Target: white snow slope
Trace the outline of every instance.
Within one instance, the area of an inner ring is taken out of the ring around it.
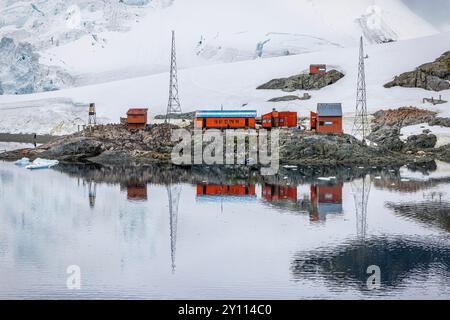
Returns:
[[[183,111],[193,111],[200,108],[241,108],[256,109],[262,113],[273,108],[295,110],[305,117],[320,102],[342,102],[347,116],[351,116],[355,103],[358,49],[357,42],[359,35],[364,34],[368,44],[366,50],[370,58],[366,60],[369,111],[413,105],[440,111],[444,116],[449,114],[449,104],[434,106],[422,105],[422,98],[437,94],[420,89],[383,88],[383,84],[402,72],[409,71],[421,64],[435,59],[450,48],[450,33],[439,33],[431,26],[413,14],[398,0],[347,0],[343,1],[323,0],[227,0],[175,0],[171,6],[166,6],[169,2],[152,1],[149,6],[136,7],[147,13],[126,32],[105,32],[96,34],[97,39],[105,39],[101,45],[92,42],[92,35],[87,35],[66,44],[41,50],[41,62],[62,66],[81,79],[79,87],[51,92],[18,96],[0,96],[0,132],[31,132],[61,134],[72,132],[87,118],[87,108],[81,107],[90,102],[96,102],[99,117],[105,122],[118,122],[129,107],[149,107],[151,115],[165,113],[168,96],[168,75],[167,71],[169,61],[170,29],[176,29],[180,93]],[[268,103],[268,99],[286,94],[275,90],[256,90],[257,86],[273,78],[289,76],[307,70],[310,63],[324,63],[344,72],[347,76],[335,84],[319,91],[311,91],[312,99],[304,102]],[[263,59],[254,59],[256,43],[271,39],[264,48]],[[379,40],[391,38],[399,41],[379,45]],[[450,100],[449,92],[442,93],[443,99]]]

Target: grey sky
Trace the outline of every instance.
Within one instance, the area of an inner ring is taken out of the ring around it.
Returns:
[[[417,14],[431,23],[437,27],[441,28],[443,30],[450,31],[450,0],[401,0],[406,4]]]

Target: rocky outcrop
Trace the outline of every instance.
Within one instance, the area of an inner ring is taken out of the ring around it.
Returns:
[[[382,126],[371,132],[367,138],[368,140],[376,143],[391,151],[402,151],[404,143],[400,140],[400,127],[396,125],[394,126]]]
[[[421,88],[433,91],[441,91],[450,89],[450,50],[433,62],[419,66],[415,71],[407,72],[395,77],[394,80],[384,85],[384,87],[389,88],[396,86],[415,88]]]
[[[392,152],[383,147],[380,148],[370,147],[364,144],[360,141],[349,135],[337,136],[339,135],[316,134],[305,133],[301,134],[292,134],[284,137],[280,143],[280,157],[285,163],[298,165],[308,165],[312,164],[329,165],[344,164],[348,165],[363,164],[373,165],[390,164],[399,163],[407,159],[401,155]]]
[[[367,139],[389,150],[399,152],[411,154],[416,153],[426,154],[426,152],[431,152],[436,156],[443,158],[447,157],[447,150],[444,148],[440,150],[434,149],[437,142],[437,137],[429,132],[431,130],[424,130],[422,134],[409,136],[404,142],[400,138],[400,132],[402,127],[416,124],[427,123],[431,126],[437,125],[450,126],[450,119],[436,117],[436,113],[431,111],[420,109],[413,107],[403,107],[395,110],[381,110],[374,113],[372,130]]]
[[[431,149],[435,147],[437,142],[437,138],[435,135],[431,134],[419,134],[421,135],[417,135],[409,136],[406,141],[403,148],[404,151],[409,151],[416,152],[420,150],[429,149]]]
[[[400,127],[422,123],[427,123],[431,121],[436,117],[437,113],[432,111],[421,109],[414,107],[400,107],[402,108],[394,109],[380,110],[374,113],[373,126],[372,131],[375,131],[379,128],[383,126],[396,126]]]
[[[445,118],[437,117],[428,122],[428,124],[431,126],[439,126],[450,127],[450,118]]]
[[[297,90],[318,90],[325,87],[335,83],[345,76],[344,74],[336,70],[331,70],[324,74],[301,74],[293,76],[286,78],[274,79],[256,88],[259,89],[275,89],[282,90],[286,92],[293,92]]]
[[[300,100],[307,100],[311,99],[311,95],[310,95],[307,93],[305,93],[302,97],[295,95],[290,95],[279,97],[273,98],[267,101],[270,102],[282,102]]]
[[[103,146],[102,142],[95,139],[81,137],[77,137],[73,139],[68,139],[68,141],[64,141],[60,144],[55,145],[49,148],[41,154],[41,157],[53,159],[58,159],[63,161],[80,162],[86,159],[99,155],[103,150]]]

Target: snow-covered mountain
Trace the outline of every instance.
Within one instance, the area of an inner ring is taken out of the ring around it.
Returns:
[[[312,109],[317,101],[341,101],[348,104],[347,111],[353,109],[357,44],[361,34],[376,54],[368,63],[369,88],[384,96],[368,102],[372,108],[387,107],[396,104],[411,103],[427,92],[412,89],[406,97],[400,87],[387,91],[381,86],[398,73],[410,70],[422,63],[432,61],[449,48],[449,34],[439,34],[439,30],[410,10],[403,0],[139,0],[78,0],[66,1],[50,0],[22,1],[0,0],[0,37],[9,37],[19,46],[31,48],[39,63],[33,70],[41,76],[47,70],[57,70],[63,75],[69,75],[72,81],[52,81],[65,90],[21,96],[12,96],[12,87],[0,99],[0,131],[65,133],[75,130],[80,119],[84,118],[84,109],[79,106],[89,102],[96,102],[100,116],[114,122],[131,106],[150,106],[152,114],[163,113],[166,104],[170,46],[170,30],[176,30],[178,64],[180,71],[180,87],[184,110],[225,105],[236,107],[246,104],[259,110],[268,110],[276,105],[265,101],[278,93],[255,90],[256,86],[274,77],[296,74],[307,68],[310,63],[326,63],[345,72],[347,77],[335,85],[314,94],[306,109]],[[30,77],[20,74],[14,77],[19,82]],[[290,107],[306,108],[298,103],[291,103]],[[370,66],[377,75],[371,79]],[[45,91],[46,87],[38,86],[36,91]],[[17,108],[22,108],[20,118],[16,113]]]
[[[171,29],[176,29],[180,68],[225,62],[231,62],[255,59],[257,43],[263,44],[262,57],[270,57],[312,52],[331,48],[354,46],[361,33],[371,43],[420,37],[437,33],[436,29],[413,13],[399,0],[243,0],[102,0],[77,0],[69,1],[47,0],[21,1],[0,0],[4,7],[0,12],[0,37],[9,37],[18,42],[29,42],[41,54],[41,62],[46,65],[55,65],[68,70],[70,74],[79,77],[78,85],[145,75],[167,70],[167,63]]]

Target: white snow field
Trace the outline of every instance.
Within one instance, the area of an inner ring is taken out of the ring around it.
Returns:
[[[176,0],[170,6],[163,6],[160,1],[152,1],[145,16],[135,22],[128,33],[108,32],[97,34],[94,41],[90,33],[64,46],[53,47],[44,53],[41,61],[67,68],[71,72],[82,75],[82,83],[87,81],[85,74],[99,73],[103,76],[111,76],[111,70],[121,70],[125,76],[132,74],[153,73],[167,69],[168,53],[170,49],[170,30],[177,30],[178,64],[183,68],[221,62],[231,62],[254,59],[257,43],[269,40],[263,47],[263,57],[269,57],[309,52],[338,47],[354,46],[362,32],[370,43],[389,39],[400,40],[430,35],[437,33],[435,28],[414,14],[399,0],[347,0],[341,1],[327,0]]]
[[[192,111],[202,108],[246,108],[266,112],[273,108],[294,110],[307,117],[319,102],[342,102],[347,119],[351,118],[355,103],[359,35],[364,35],[369,57],[366,61],[369,111],[413,105],[439,111],[442,117],[449,114],[449,103],[435,106],[421,103],[423,98],[438,95],[425,90],[400,88],[386,89],[382,86],[396,75],[435,59],[450,48],[450,33],[439,33],[437,29],[413,13],[399,0],[192,0],[136,1],[150,4],[133,6],[120,4],[113,10],[103,10],[96,1],[79,0],[68,3],[57,1],[20,1],[0,0],[0,4],[7,4],[4,9],[0,7],[0,36],[11,36],[17,41],[30,41],[41,55],[40,63],[62,67],[77,79],[77,87],[56,91],[17,96],[0,94],[0,132],[65,134],[75,131],[79,125],[87,121],[87,104],[95,101],[101,122],[118,122],[129,107],[149,107],[151,116],[165,112],[168,96],[170,41],[170,30],[176,30],[180,94],[183,111]],[[318,91],[311,91],[312,99],[305,101],[270,103],[268,99],[288,94],[277,90],[256,90],[256,87],[274,78],[290,76],[307,70],[311,63],[324,63],[345,73],[345,77],[335,84]],[[271,40],[264,45],[261,59],[254,59],[257,43]],[[78,20],[66,15],[72,5],[80,7]],[[450,100],[449,92],[440,92],[444,100]],[[53,35],[61,42],[57,45],[49,40]],[[397,42],[380,43],[391,39]],[[25,9],[30,11],[28,15],[23,14]],[[104,6],[112,1],[104,0]],[[65,13],[61,17],[54,12]],[[44,13],[39,13],[31,4]]]

